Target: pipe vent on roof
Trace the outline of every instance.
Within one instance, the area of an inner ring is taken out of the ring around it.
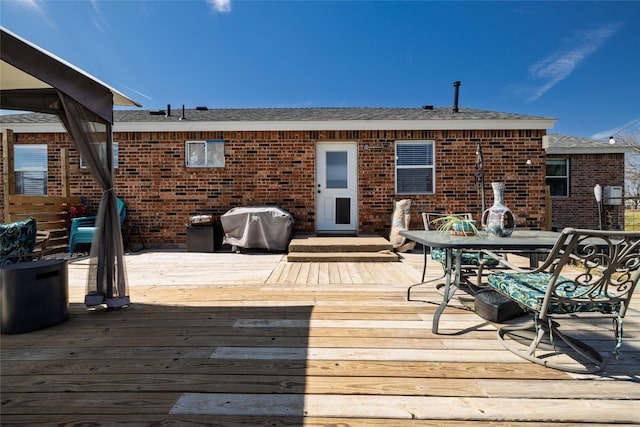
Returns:
[[[453,84],[454,88],[454,102],[452,112],[454,113],[458,113],[459,111],[458,107],[459,89],[461,82],[456,80]]]

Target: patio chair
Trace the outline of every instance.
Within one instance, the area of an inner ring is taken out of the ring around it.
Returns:
[[[463,251],[461,258],[461,276],[468,282],[468,277],[473,276],[478,277],[477,284],[481,283],[481,278],[485,268],[497,267],[500,261],[497,257],[480,254],[478,251]],[[436,248],[430,248],[430,255],[431,259],[440,263],[443,269],[442,275],[425,282],[426,270],[426,257],[423,266],[421,283],[410,286],[407,290],[407,300],[411,301],[411,292],[412,288],[427,283],[436,281],[445,277],[446,273],[446,253],[444,249]],[[434,213],[422,212],[422,217],[425,230],[434,230],[438,227],[434,223],[435,219],[451,215],[444,213]],[[460,213],[455,215],[460,216],[466,219],[472,219],[472,213]]]
[[[34,217],[10,223],[0,224],[0,266],[4,266],[9,264],[26,261],[41,259],[45,253],[46,247],[50,233],[47,231],[37,231],[37,222]]]
[[[92,243],[96,228],[95,224],[96,218],[95,216],[88,216],[86,217],[77,217],[72,219],[69,234],[69,256],[72,256],[76,245],[82,243]],[[126,208],[123,201],[119,198],[117,199],[120,223],[120,226],[122,226],[126,217]]]
[[[573,373],[592,373],[602,371],[607,363],[598,351],[584,342],[559,331],[560,321],[569,318],[578,322],[584,322],[596,318],[613,319],[616,342],[614,353],[617,357],[622,341],[622,321],[640,277],[640,232],[589,230],[567,228],[563,230],[554,247],[542,265],[535,269],[526,271],[512,266],[513,272],[495,273],[488,275],[488,285],[502,294],[515,301],[533,314],[533,320],[524,324],[503,326],[498,331],[498,338],[504,347],[526,360],[545,366]],[[578,332],[582,335],[588,334],[591,329],[580,328]]]
[[[468,272],[471,269],[475,270],[479,266],[480,266],[483,255],[476,251],[470,252],[465,250],[462,254],[462,269]],[[422,213],[425,230],[430,230],[435,229],[433,221],[438,218],[442,218],[450,214],[434,213]],[[444,268],[446,261],[445,249],[431,249],[431,256],[432,260],[438,261]],[[493,257],[484,255],[486,259],[481,264],[485,267],[494,267],[499,264],[499,260]],[[454,214],[469,220],[471,220],[473,214],[469,213]]]

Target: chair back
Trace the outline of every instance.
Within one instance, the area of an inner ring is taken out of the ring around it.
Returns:
[[[437,229],[437,224],[432,223],[435,219],[444,217],[452,215],[456,215],[468,220],[472,219],[472,213],[456,213],[458,214],[441,213],[423,212],[422,215],[425,230],[433,230]]]
[[[640,278],[640,232],[590,230],[565,228],[548,257],[538,270],[546,270],[552,273],[541,308],[540,317],[544,318],[549,313],[594,312],[624,316],[631,298]]]
[[[17,221],[12,223],[0,224],[0,266],[20,261],[25,256],[33,253],[35,247],[37,236],[37,221],[33,218],[26,219]]]
[[[121,227],[124,223],[126,216],[127,213],[125,205],[122,199],[118,198],[117,199],[118,209],[120,221],[120,223]]]

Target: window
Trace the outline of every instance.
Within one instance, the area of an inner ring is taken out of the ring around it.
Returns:
[[[435,173],[434,162],[434,141],[423,141],[399,142],[396,143],[396,194],[432,194],[434,191],[434,177]]]
[[[546,185],[550,187],[550,196],[555,197],[569,197],[569,163],[568,159],[546,159]]]
[[[186,167],[224,167],[225,163],[225,159],[224,140],[207,140],[205,141],[186,141]]]
[[[113,167],[118,169],[118,151],[119,153],[118,143],[113,142]],[[106,155],[106,143],[99,143],[100,147],[99,146],[100,152],[99,157],[101,162],[103,163]],[[88,167],[81,154],[80,159],[80,167],[84,169]]]
[[[47,144],[15,144],[14,149],[15,194],[24,195],[47,195],[48,161],[47,148]]]

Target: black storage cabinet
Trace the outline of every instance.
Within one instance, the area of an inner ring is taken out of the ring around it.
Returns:
[[[0,268],[1,322],[1,331],[5,334],[23,333],[45,328],[61,322],[67,319],[69,315],[68,304],[68,273],[66,260],[40,260],[11,264]]]
[[[217,222],[207,224],[193,224],[187,225],[187,252],[214,252],[220,249],[222,244],[222,234],[221,225]]]

